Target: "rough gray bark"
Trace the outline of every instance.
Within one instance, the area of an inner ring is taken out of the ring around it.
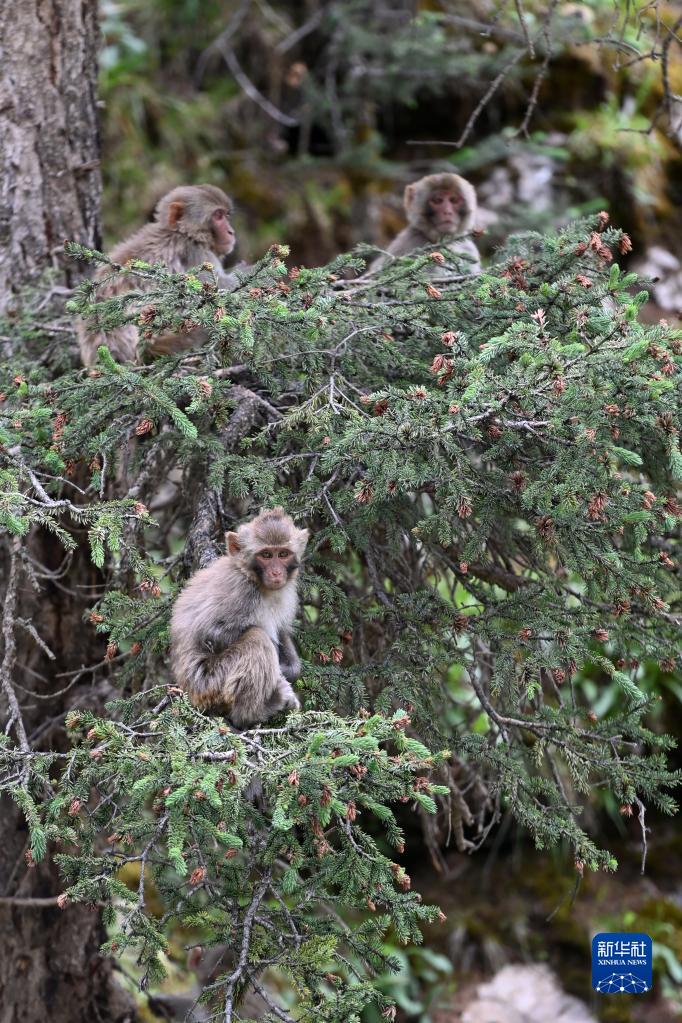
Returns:
[[[82,906],[71,906],[62,911],[54,904],[55,872],[48,864],[28,871],[23,856],[25,835],[19,826],[2,853],[2,867],[7,865],[7,853],[17,854],[15,879],[19,881],[21,894],[14,897],[14,902],[0,902],[0,925],[3,937],[0,952],[0,1023],[134,1023],[136,1017],[133,1001],[114,979],[110,962],[98,954],[103,935],[98,910]],[[19,822],[17,812],[4,801],[0,807],[4,832]],[[42,898],[48,905],[38,903]]]
[[[97,0],[0,0],[0,312],[12,303],[12,294],[50,268],[56,269],[56,284],[70,285],[81,272],[77,264],[64,258],[62,247],[65,237],[98,245],[101,189],[96,102]],[[22,815],[8,800],[0,800],[0,935],[0,1023],[124,1023],[135,1019],[134,1003],[115,982],[111,962],[98,954],[106,935],[96,907],[57,906],[56,897],[63,887],[51,856],[37,866],[31,862]],[[81,628],[86,591],[79,594],[79,583],[92,583],[93,568],[82,551],[76,552],[70,573],[70,588],[56,586],[49,580],[64,554],[52,536],[35,530],[26,546],[46,569],[38,593],[24,573],[5,534],[0,545],[0,603],[4,603],[2,618],[0,723],[26,744],[33,738],[44,746],[64,746],[63,717],[69,705],[97,702],[99,695],[88,687],[71,689],[64,698],[59,673],[96,659]],[[49,660],[26,631],[16,627],[17,620],[32,621],[55,656]]]
[[[64,887],[52,855],[59,850],[49,845],[47,858],[35,866],[30,855],[26,826],[20,811],[7,797],[0,799],[0,935],[0,1023],[133,1023],[136,1017],[133,999],[116,983],[111,961],[98,953],[107,936],[97,908],[71,904],[59,909],[56,898]],[[37,592],[24,572],[20,545],[4,538],[0,546],[0,601],[2,605],[2,654],[3,692],[0,698],[0,726],[4,731],[13,708],[7,714],[7,678],[21,716],[21,728],[13,721],[11,733],[40,748],[67,748],[62,721],[69,707],[99,707],[113,695],[109,687],[76,686],[63,696],[64,680],[59,674],[98,660],[94,639],[82,629],[83,613],[97,575],[82,544],[74,555],[69,574],[69,587],[57,587],[45,579]],[[64,554],[52,535],[35,530],[22,551],[44,567],[46,575],[57,571]],[[16,627],[17,619],[32,622],[55,656],[49,660],[26,631]]]
[[[96,54],[98,28],[96,0],[8,0],[0,4],[0,261],[0,311],[7,306],[13,292],[51,265],[60,269],[61,283],[71,284],[80,271],[77,263],[64,260],[62,245],[66,237],[91,246],[99,246],[101,183],[96,103]]]

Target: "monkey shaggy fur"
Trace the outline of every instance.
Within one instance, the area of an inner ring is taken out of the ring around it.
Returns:
[[[300,675],[300,663],[290,633],[298,606],[296,590],[299,564],[308,540],[308,531],[298,529],[281,507],[262,513],[227,536],[229,553],[195,574],[180,594],[171,617],[171,654],[174,677],[196,707],[202,710],[227,715],[236,727],[243,728],[268,719],[283,709],[298,709],[300,704],[290,684]],[[267,547],[287,547],[295,556],[288,582],[279,590],[264,589],[254,566],[257,553]]]
[[[180,273],[206,262],[212,263],[220,286],[226,288],[234,286],[234,278],[222,270],[210,225],[211,215],[218,209],[224,209],[229,217],[232,210],[232,200],[220,189],[211,185],[178,186],[163,197],[156,206],[153,223],[148,223],[116,246],[110,253],[112,262],[124,265],[132,260],[142,260],[150,264],[164,264],[171,272]],[[118,361],[138,361],[139,330],[133,321],[107,332],[92,330],[81,320],[78,324],[78,338],[82,362],[86,367],[96,363],[98,346],[106,345]],[[149,350],[157,355],[186,349],[202,343],[204,334],[195,331],[182,336],[165,334],[148,345]],[[97,289],[99,299],[111,298],[131,290],[146,291],[154,284],[132,275],[113,279]],[[96,282],[111,273],[109,266],[101,266],[95,276]],[[178,219],[175,212],[178,208],[183,211]]]
[[[394,256],[401,256],[443,241],[445,247],[455,256],[462,255],[471,257],[464,262],[463,272],[480,273],[480,257],[477,247],[470,238],[460,237],[473,230],[477,209],[476,191],[469,181],[453,173],[441,173],[423,177],[416,182],[407,185],[404,192],[404,204],[408,225],[395,238],[386,251]],[[459,223],[455,232],[444,234],[435,226],[429,213],[429,199],[436,191],[446,191],[458,196],[463,200]],[[389,261],[386,256],[381,256],[371,265],[371,271],[385,267]]]

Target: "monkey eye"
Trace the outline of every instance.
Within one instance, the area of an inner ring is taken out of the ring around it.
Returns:
[[[213,215],[214,219],[218,220],[225,219],[226,215],[225,211],[221,209],[219,209],[215,211]]]
[[[267,550],[264,550],[260,552],[259,557],[263,558],[264,559],[271,559],[273,556],[272,552]]]
[[[279,557],[283,559],[288,558],[291,556],[291,552],[289,550],[285,549],[279,552]]]

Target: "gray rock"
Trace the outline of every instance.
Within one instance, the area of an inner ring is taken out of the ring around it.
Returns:
[[[651,287],[653,300],[662,310],[677,313],[682,312],[682,262],[672,253],[660,246],[652,246],[647,251],[643,259],[634,267],[641,276],[659,278]]]
[[[597,1023],[595,1019],[582,1002],[562,990],[556,976],[545,964],[528,965],[507,965],[496,974],[491,981],[479,985],[476,998],[464,1011],[461,1023]]]

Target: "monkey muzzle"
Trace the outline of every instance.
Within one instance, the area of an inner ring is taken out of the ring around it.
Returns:
[[[263,573],[263,581],[266,587],[270,589],[279,589],[286,585],[287,579],[287,574],[285,570],[279,566],[276,568],[271,569],[267,568]]]
[[[434,219],[437,227],[442,230],[447,231],[455,230],[458,226],[460,221],[460,217],[458,213],[453,211],[437,211]]]

